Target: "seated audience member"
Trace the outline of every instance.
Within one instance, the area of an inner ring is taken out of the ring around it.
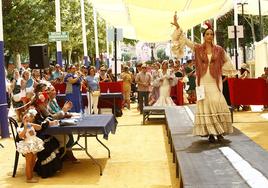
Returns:
[[[72,107],[72,103],[70,102],[65,103],[65,104],[62,109],[60,109],[55,98],[56,97],[56,93],[55,88],[51,85],[48,89],[45,84],[38,84],[36,88],[36,95],[38,96],[36,102],[38,106],[39,111],[42,116],[46,118],[49,117],[54,120],[58,120],[71,117],[71,115],[67,113]],[[59,141],[60,147],[61,148],[65,147],[64,146],[64,142],[67,143],[66,146],[66,159],[71,161],[75,163],[79,162],[74,156],[72,151],[71,149],[74,143],[73,135],[69,134],[65,141],[64,140],[64,136],[62,135],[54,135],[55,138]]]
[[[48,90],[48,95],[49,99],[47,107],[49,111],[52,116],[54,115],[61,114],[55,117],[68,118],[69,118],[73,115],[67,112],[72,108],[72,103],[71,101],[67,101],[61,109],[59,105],[58,104],[56,98],[56,91],[54,87],[53,86],[49,86],[47,92]],[[74,139],[72,134],[70,134],[68,135],[69,139],[66,145],[66,155],[65,159],[68,160],[73,161],[71,162],[76,163],[81,162],[75,158],[72,151],[72,147],[74,143]],[[56,138],[60,140],[63,140],[62,135],[56,135]]]
[[[249,65],[245,63],[242,63],[240,71],[240,75],[239,78],[243,79],[251,77],[250,76],[250,74]]]
[[[61,154],[59,150],[60,146],[58,141],[54,136],[46,134],[44,132],[49,126],[53,126],[58,125],[58,121],[52,119],[48,117],[43,116],[41,112],[41,109],[39,109],[39,105],[35,105],[35,106],[37,113],[33,122],[37,124],[41,125],[41,130],[37,131],[37,137],[43,140],[44,144],[44,150],[41,151],[37,153],[37,160],[35,165],[34,170],[37,174],[43,178],[51,177],[52,176],[57,172],[62,169],[62,165]]]

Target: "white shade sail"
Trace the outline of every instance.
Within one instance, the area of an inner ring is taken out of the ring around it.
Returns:
[[[158,42],[170,40],[170,36],[174,28],[171,24],[175,10],[178,16],[180,25],[185,31],[201,23],[206,20],[220,16],[227,12],[233,8],[233,0],[157,0],[91,0],[92,3],[101,17],[107,21],[109,25],[123,29],[123,34],[125,38],[136,39],[149,42]],[[256,5],[258,5],[257,0],[249,0],[249,2],[254,1]],[[249,10],[244,6],[245,11],[249,12],[253,10]],[[263,7],[266,7],[263,2]],[[250,8],[251,4],[247,6]]]

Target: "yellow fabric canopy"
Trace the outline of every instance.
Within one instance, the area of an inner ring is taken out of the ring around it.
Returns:
[[[233,0],[158,0],[90,0],[100,16],[108,22],[112,26],[123,29],[123,34],[125,38],[136,39],[149,42],[158,42],[170,40],[170,35],[174,29],[171,25],[174,13],[176,10],[179,19],[179,23],[182,28],[185,31],[209,19],[221,16],[233,8]],[[256,5],[257,0],[251,0],[249,2],[248,8],[252,8],[250,4],[254,1]],[[245,5],[245,11],[250,12],[253,10],[248,10]]]

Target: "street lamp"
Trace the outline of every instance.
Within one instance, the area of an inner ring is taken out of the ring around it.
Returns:
[[[155,43],[149,43],[149,45],[151,49],[151,61],[153,62],[155,60],[153,50],[155,47]]]
[[[236,5],[241,5],[242,11],[242,23],[244,29],[245,22],[244,13],[244,5],[245,5],[249,4],[247,3],[244,1],[245,2],[241,2]],[[246,63],[246,56],[245,41],[245,36],[244,34],[243,41],[242,39],[243,54],[243,63]],[[243,28],[243,34],[244,33],[245,35],[245,33]]]

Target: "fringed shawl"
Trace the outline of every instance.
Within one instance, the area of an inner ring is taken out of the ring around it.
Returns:
[[[208,57],[206,51],[205,44],[200,44],[202,45],[195,45],[194,49],[195,53],[195,59],[196,69],[197,81],[198,87],[200,84],[200,78],[206,74],[209,65],[209,70],[211,75],[216,81],[218,88],[220,88],[219,85],[222,73],[222,67],[225,61],[225,56],[224,51],[220,46],[214,45],[213,44],[212,51],[212,55],[210,63],[210,66],[209,63]]]

